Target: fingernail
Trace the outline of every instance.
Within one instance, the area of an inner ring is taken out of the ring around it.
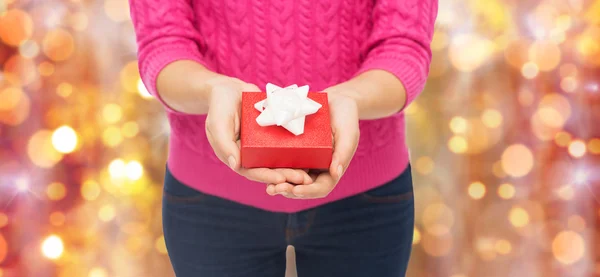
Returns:
[[[343,174],[343,169],[342,165],[339,165],[337,169],[339,178],[341,178]]]
[[[234,157],[233,156],[229,156],[228,158],[228,162],[231,169],[235,169],[236,161]]]

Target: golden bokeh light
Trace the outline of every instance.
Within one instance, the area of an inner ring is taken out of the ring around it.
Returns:
[[[583,157],[586,153],[587,151],[585,142],[581,140],[572,140],[568,147],[568,151],[571,156],[575,158],[579,158]]]
[[[100,208],[98,212],[98,216],[100,219],[101,220],[105,222],[111,221],[116,216],[116,212],[115,207],[109,204],[106,204]]]
[[[437,236],[431,235],[427,233],[422,233],[421,244],[426,253],[434,257],[440,257],[448,255],[452,249],[453,243],[452,236],[449,234],[442,236]]]
[[[92,201],[96,199],[97,199],[101,192],[101,189],[97,182],[96,182],[92,180],[86,180],[82,185],[80,191],[81,194],[84,199],[88,201]]]
[[[152,99],[153,97],[149,92],[141,79],[138,79],[137,86],[137,90],[139,95],[144,99]]]
[[[526,210],[522,208],[517,206],[512,208],[509,213],[509,220],[513,226],[518,227],[518,228],[526,226],[529,222],[530,219],[529,214]]]
[[[425,230],[430,234],[436,236],[442,236],[448,234],[454,223],[454,215],[451,209],[443,203],[435,203],[427,206],[424,211],[422,220]]]
[[[122,143],[123,139],[123,137],[119,128],[115,126],[109,126],[109,127],[105,129],[102,135],[102,137],[104,144],[110,147],[114,147],[117,146]]]
[[[554,128],[562,128],[571,115],[571,106],[568,100],[565,96],[555,93],[544,95],[544,97],[541,100],[538,107],[539,118],[541,122],[547,126]]]
[[[52,144],[57,151],[65,154],[73,152],[76,148],[78,143],[78,136],[76,132],[69,126],[64,125],[58,128],[53,132],[52,139]]]
[[[119,74],[120,80],[122,86],[124,90],[130,92],[134,92],[138,91],[140,78],[138,67],[138,63],[136,59],[127,63],[121,70]]]
[[[24,96],[23,92],[20,88],[16,87],[8,87],[0,91],[0,99],[2,99],[2,101],[0,101],[0,111],[9,111],[13,109],[17,106]]]
[[[556,68],[560,62],[561,58],[561,52],[558,46],[554,42],[548,41],[540,40],[533,43],[530,47],[528,53],[529,61],[537,65],[540,71],[550,71]]]
[[[139,180],[143,175],[144,170],[142,165],[137,161],[131,161],[126,164],[125,173],[128,179],[132,180],[133,181]]]
[[[561,86],[562,90],[568,93],[574,93],[577,88],[578,84],[577,80],[573,77],[564,77],[566,78],[562,79],[560,86]]]
[[[501,161],[496,161],[498,162],[494,162],[494,163],[492,166],[492,173],[498,178],[504,178],[506,175],[502,167],[502,165]]]
[[[456,134],[462,134],[466,132],[468,127],[468,123],[466,119],[464,117],[456,116],[450,120],[449,126],[452,132]]]
[[[56,89],[57,94],[62,97],[65,98],[71,95],[73,91],[73,87],[70,83],[64,82],[63,82],[59,84]]]
[[[104,10],[107,16],[112,20],[117,22],[121,22],[129,20],[130,14],[128,1],[114,0],[104,0]]]
[[[468,150],[468,145],[467,141],[464,137],[460,136],[453,136],[448,142],[448,147],[452,152],[457,153],[464,153]]]
[[[124,161],[120,159],[115,159],[110,163],[108,168],[109,174],[113,179],[123,178],[126,174],[126,165]]]
[[[436,30],[433,35],[433,36],[431,44],[431,49],[434,51],[438,51],[442,50],[448,46],[449,38],[448,34],[444,31]]]
[[[565,201],[569,201],[573,199],[575,195],[575,191],[571,185],[564,185],[559,188],[555,190],[556,195],[561,199]]]
[[[521,70],[522,75],[527,79],[533,79],[538,76],[539,72],[539,70],[538,65],[532,62],[528,62],[524,64]]]
[[[453,38],[449,50],[449,57],[452,64],[457,70],[465,72],[472,72],[481,66],[490,56],[494,50],[494,46],[493,42],[486,38],[473,34],[460,34]]]
[[[586,249],[584,240],[581,235],[575,232],[571,231],[562,231],[553,239],[552,244],[552,252],[556,260],[563,264],[568,265],[572,264],[580,260],[584,256]]]
[[[53,260],[57,259],[61,257],[64,251],[64,247],[62,239],[59,236],[55,235],[50,235],[42,242],[41,249],[43,255],[47,258]]]
[[[24,41],[28,39],[32,36],[34,27],[32,19],[29,14],[22,10],[18,9],[11,9],[0,13],[0,39],[6,44],[12,46],[18,46]]]
[[[62,226],[65,222],[66,219],[64,213],[60,212],[52,212],[49,217],[49,221],[52,225],[57,226]]]
[[[493,239],[488,237],[479,237],[475,242],[475,246],[478,253],[482,260],[486,260],[487,261],[492,260],[496,258],[497,254],[496,255],[495,243]]]
[[[470,184],[468,188],[468,193],[471,198],[476,199],[481,199],[485,196],[486,192],[486,188],[484,184],[480,182],[474,182]]]
[[[72,55],[74,51],[75,45],[72,35],[68,31],[61,29],[55,29],[47,32],[43,40],[42,44],[42,48],[45,55],[49,58],[54,61],[63,61],[68,59]]]
[[[484,125],[490,128],[496,128],[500,127],[503,121],[503,119],[502,114],[498,111],[494,109],[486,109],[482,114],[481,118]]]
[[[419,243],[421,240],[421,233],[417,227],[414,227],[413,236],[412,244],[415,245],[419,244]]]
[[[506,255],[510,253],[512,249],[512,245],[511,245],[510,241],[503,239],[499,239],[501,240],[497,240],[495,244],[495,249],[497,253],[502,255]]]
[[[571,140],[571,134],[568,134],[570,133],[563,131],[557,132],[554,138],[556,144],[561,147],[566,147],[570,144]]]
[[[504,151],[501,157],[501,161],[503,170],[505,172],[509,175],[515,177],[522,177],[528,174],[532,170],[534,163],[534,158],[532,153],[530,149],[526,146],[522,144],[514,144],[507,147]]]
[[[415,163],[415,169],[421,174],[425,175],[429,174],[433,171],[435,164],[435,163],[432,158],[431,158],[427,156],[423,156],[418,159]]]
[[[76,12],[70,15],[70,24],[72,28],[78,31],[83,31],[88,27],[89,19],[88,21],[88,16],[83,12]]]
[[[157,251],[162,254],[167,254],[167,250],[165,242],[164,236],[161,236],[157,238],[155,242],[155,247],[156,251]]]
[[[512,199],[515,195],[516,191],[514,186],[513,185],[508,183],[504,183],[499,186],[497,192],[499,196],[503,199]]]
[[[44,61],[45,62],[41,62],[38,66],[38,70],[41,76],[43,76],[47,77],[52,75],[55,71],[55,67],[52,63]]]
[[[53,182],[48,185],[46,189],[46,193],[49,199],[55,201],[61,200],[62,199],[66,196],[67,190],[65,186],[61,183],[57,182]]]
[[[9,221],[8,215],[2,212],[0,212],[0,228],[2,228],[8,225]]]
[[[21,56],[30,59],[35,58],[39,53],[39,48],[38,44],[34,41],[30,40],[26,40],[19,45],[19,52]]]
[[[124,137],[128,138],[132,138],[136,136],[139,132],[139,126],[136,122],[132,121],[131,121],[124,124],[121,129],[121,133],[122,133]]]
[[[27,58],[20,55],[14,55],[4,62],[4,79],[10,84],[16,86],[25,86],[31,84],[38,79],[38,74],[37,67],[35,63],[32,59]]]
[[[517,69],[521,69],[528,60],[528,53],[524,49],[528,49],[530,44],[526,41],[522,40],[514,40],[509,42],[504,52],[504,56],[509,65]]]
[[[27,152],[30,159],[34,164],[40,167],[44,168],[48,168],[52,167],[62,159],[63,155],[56,150],[52,144],[52,132],[48,130],[40,130],[35,133],[29,140],[27,147]]]
[[[91,269],[88,275],[88,277],[108,277],[108,273],[107,272],[104,268],[100,267],[95,267]]]
[[[107,123],[115,123],[122,119],[122,107],[116,104],[112,103],[104,106],[102,113],[104,118]]]
[[[587,147],[590,153],[595,154],[600,154],[600,138],[594,138],[589,141]]]

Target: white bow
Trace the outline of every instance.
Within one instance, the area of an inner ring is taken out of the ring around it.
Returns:
[[[262,113],[255,119],[260,126],[269,126],[273,125],[282,126],[295,135],[301,135],[304,131],[305,116],[316,113],[323,105],[307,97],[310,88],[306,85],[299,88],[296,84],[283,88],[279,87],[273,84],[267,83],[266,88],[267,99],[255,103],[254,107]]]

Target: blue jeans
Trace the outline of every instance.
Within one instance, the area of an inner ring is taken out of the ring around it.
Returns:
[[[414,205],[411,172],[409,166],[406,171],[390,182],[367,192],[297,213],[281,213],[262,210],[196,191],[175,179],[167,169],[165,180],[163,203],[163,228],[169,256],[177,277],[199,276],[204,277],[284,277],[286,246],[291,245],[295,246],[298,277],[399,277],[405,275],[411,250],[414,220]]]

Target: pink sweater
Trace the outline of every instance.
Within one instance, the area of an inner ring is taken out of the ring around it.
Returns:
[[[391,72],[405,85],[408,105],[423,89],[428,74],[431,57],[430,45],[437,11],[437,0],[252,0],[243,1],[225,0],[130,0],[131,12],[139,47],[139,66],[141,77],[150,92],[163,103],[156,91],[156,77],[167,64],[179,60],[193,60],[216,72],[237,78],[264,88],[268,81],[283,87],[292,84],[309,85],[313,91],[318,91],[349,79],[366,70],[381,69]],[[251,182],[238,175],[217,159],[205,136],[205,115],[188,115],[173,110],[165,105],[172,130],[170,140],[168,167],[178,180],[202,192],[270,211],[285,212],[296,212],[361,193],[390,181],[407,168],[409,156],[405,141],[405,125],[403,112],[388,118],[360,122],[361,135],[358,149],[350,165],[335,189],[326,198],[311,200],[295,200],[277,196],[269,196],[265,191],[265,184]]]

